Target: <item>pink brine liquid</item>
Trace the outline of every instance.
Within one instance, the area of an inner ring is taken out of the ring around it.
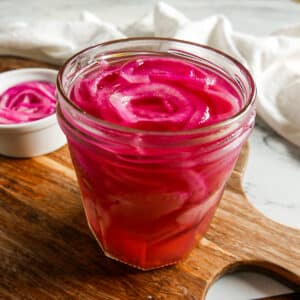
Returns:
[[[158,149],[139,147],[139,142],[142,137],[137,135],[131,146],[124,148],[117,145],[111,147],[103,141],[93,141],[97,149],[71,136],[68,137],[70,149],[80,185],[84,206],[90,227],[105,253],[109,256],[143,269],[148,269],[174,263],[188,254],[197,241],[206,231],[223,191],[225,182],[230,174],[238,156],[239,148],[226,153],[226,157],[217,155],[218,150],[209,150],[210,145],[219,141],[208,142],[200,147],[208,147],[204,154],[199,155],[199,146],[179,147],[169,153],[164,148]],[[70,91],[69,97],[79,108],[99,119],[118,125],[140,130],[159,132],[171,132],[186,131],[214,124],[236,115],[242,108],[241,97],[235,85],[219,71],[200,65],[195,65],[183,59],[159,56],[141,56],[111,64],[103,62],[78,76]]]

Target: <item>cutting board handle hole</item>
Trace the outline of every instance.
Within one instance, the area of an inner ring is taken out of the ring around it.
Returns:
[[[242,273],[240,274],[249,273],[256,273],[269,278],[275,282],[279,285],[284,286],[294,291],[300,292],[300,286],[297,279],[295,282],[294,279],[290,280],[288,274],[283,275],[283,273],[288,272],[284,270],[279,266],[265,261],[260,261],[256,261],[248,262],[241,262],[234,264],[225,271],[221,276],[219,280],[223,277],[234,273],[237,274]]]
[[[273,295],[287,294],[291,293],[295,291],[294,289],[271,276],[261,271],[256,269],[252,269],[250,265],[250,269],[239,269],[231,273],[227,273],[223,276],[209,288],[207,295],[205,299],[217,298],[216,295],[222,295],[222,291],[226,290],[226,299],[237,298],[236,284],[240,289],[247,290],[248,298],[255,299],[259,299],[262,297]]]

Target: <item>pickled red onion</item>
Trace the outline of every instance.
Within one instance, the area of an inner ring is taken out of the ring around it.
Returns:
[[[192,64],[182,59],[150,56],[142,56],[128,61],[114,64],[100,64],[99,68],[77,79],[70,93],[71,100],[79,107],[85,111],[101,119],[123,126],[147,130],[168,130],[172,131],[198,128],[209,124],[213,124],[229,118],[238,113],[242,105],[240,97],[231,83],[223,77],[220,72]]]
[[[55,86],[53,83],[41,81],[32,81],[28,82],[23,82],[9,88],[0,95],[0,124],[11,124],[28,122],[41,119],[55,112],[56,101],[55,98]]]

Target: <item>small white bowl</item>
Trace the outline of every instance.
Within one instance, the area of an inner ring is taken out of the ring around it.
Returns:
[[[0,124],[0,154],[7,156],[23,158],[28,157],[32,157],[49,153],[61,147],[66,144],[66,139],[58,124],[56,117],[56,113],[44,118],[31,122],[12,124]],[[4,92],[7,89],[19,83],[28,81],[37,80],[53,82],[55,85],[56,81],[57,71],[49,69],[35,68],[26,68],[0,73],[0,94]]]

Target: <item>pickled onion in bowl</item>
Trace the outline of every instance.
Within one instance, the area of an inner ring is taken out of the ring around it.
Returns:
[[[29,81],[20,83],[9,88],[0,95],[0,124],[12,124],[29,122],[41,119],[54,113],[56,105],[55,94],[55,86],[52,82],[38,81]]]

